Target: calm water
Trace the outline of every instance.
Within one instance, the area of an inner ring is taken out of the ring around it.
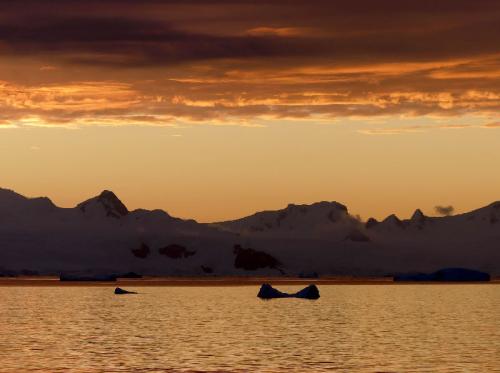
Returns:
[[[181,372],[204,371],[231,372],[320,372],[327,371],[350,372],[500,372],[500,285],[436,285],[362,286],[331,285],[320,287],[322,298],[317,301],[290,299],[263,301],[256,298],[258,287],[154,287],[132,288],[142,294],[126,296],[113,296],[113,288],[79,287],[0,287],[0,372],[44,371],[57,372]],[[282,286],[285,291],[298,290],[299,287]]]

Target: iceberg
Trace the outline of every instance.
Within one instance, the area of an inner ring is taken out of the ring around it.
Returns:
[[[128,291],[119,287],[115,288],[114,294],[118,295],[129,294],[137,294],[137,293],[132,291]]]
[[[261,287],[257,296],[262,299],[288,298],[314,299],[318,299],[320,297],[318,288],[313,284],[312,284],[301,290],[295,293],[290,294],[282,292],[274,288],[270,284],[265,283]]]
[[[429,274],[422,273],[408,274],[402,274],[394,277],[394,281],[398,282],[411,281],[448,282],[471,282],[490,281],[490,275],[487,273],[475,270],[463,268],[445,268]]]

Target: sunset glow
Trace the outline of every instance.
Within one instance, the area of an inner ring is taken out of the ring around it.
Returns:
[[[33,196],[45,194],[62,206],[70,206],[104,189],[113,189],[131,208],[160,207],[176,216],[212,221],[240,217],[258,210],[281,208],[290,203],[309,203],[322,200],[336,200],[346,204],[353,213],[381,218],[394,211],[406,218],[417,206],[431,214],[435,204],[452,204],[460,212],[498,199],[500,187],[500,25],[500,5],[498,1],[403,2],[394,0],[353,2],[343,1],[269,1],[258,4],[247,1],[120,2],[38,1],[25,0],[0,4],[0,185]]]

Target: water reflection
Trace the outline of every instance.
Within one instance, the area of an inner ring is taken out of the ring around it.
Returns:
[[[113,288],[79,287],[0,287],[0,372],[36,371],[107,372],[186,372],[190,371],[265,372],[299,371],[383,372],[492,372],[500,366],[500,302],[499,287],[492,285],[460,285],[340,286],[321,286],[321,298],[316,301],[289,299],[262,301],[255,297],[259,287],[147,287],[130,289],[141,293],[133,296],[114,296]],[[295,292],[301,287],[279,287],[286,292]]]

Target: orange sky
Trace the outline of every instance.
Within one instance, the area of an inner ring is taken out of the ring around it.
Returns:
[[[63,206],[73,205],[105,188],[114,190],[129,207],[163,208],[174,215],[208,221],[238,217],[262,209],[281,208],[290,202],[309,203],[320,200],[337,200],[348,205],[353,213],[380,218],[395,211],[405,217],[417,206],[432,214],[435,204],[453,204],[460,212],[500,198],[499,158],[500,124],[500,2],[492,1],[399,2],[394,0],[372,1],[270,1],[260,4],[248,1],[99,1],[19,1],[0,4],[0,185],[30,195],[47,195]]]

